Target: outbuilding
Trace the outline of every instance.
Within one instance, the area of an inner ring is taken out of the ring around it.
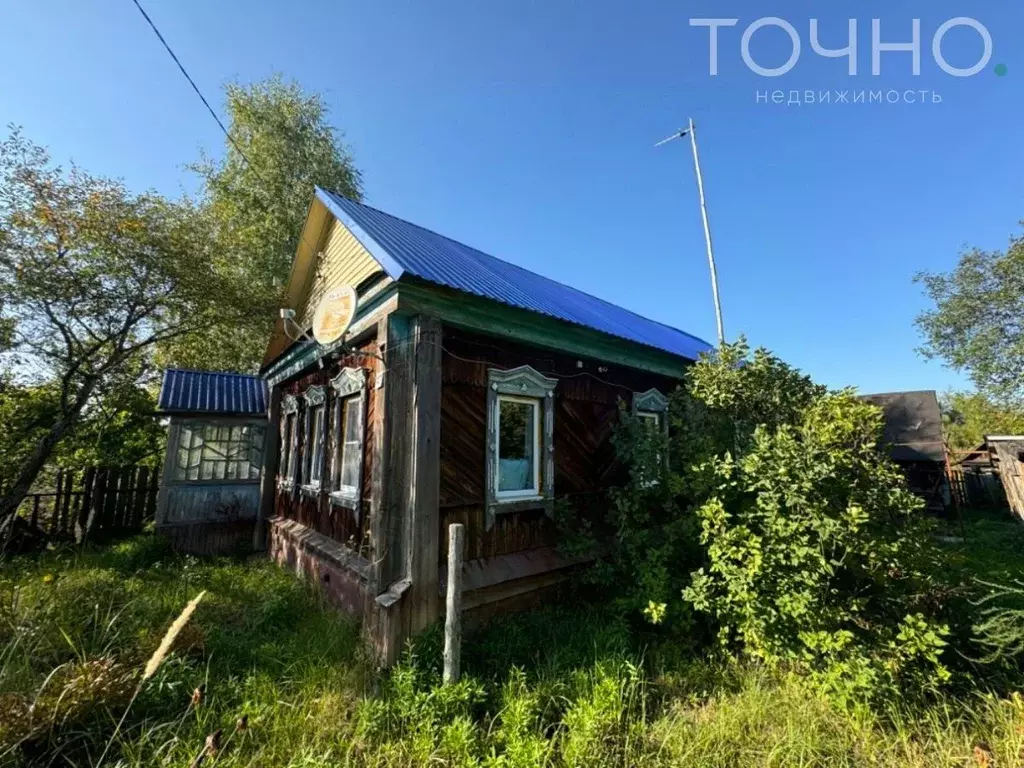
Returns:
[[[156,530],[169,537],[176,548],[198,554],[218,554],[252,547],[260,502],[260,482],[263,472],[267,426],[266,384],[260,376],[173,369],[165,371],[158,400],[158,412],[169,419],[168,438],[162,482],[157,501]]]
[[[287,303],[269,344],[261,373],[268,385],[270,425],[260,518],[272,557],[317,581],[332,601],[363,618],[366,632],[382,661],[394,660],[405,640],[442,616],[441,593],[449,523],[466,525],[463,606],[481,616],[535,602],[580,561],[559,554],[555,507],[564,502],[580,508],[604,503],[606,490],[622,478],[611,440],[615,424],[624,412],[666,429],[668,399],[690,364],[710,348],[709,343],[355,201],[318,189],[298,246],[287,290]],[[345,332],[335,341],[320,344],[312,336],[338,322]]]

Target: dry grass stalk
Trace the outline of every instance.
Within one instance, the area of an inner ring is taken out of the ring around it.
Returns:
[[[102,764],[112,744],[117,737],[131,707],[146,681],[154,675],[171,650],[173,643],[183,628],[187,624],[199,603],[206,593],[204,589],[193,598],[169,627],[159,645],[148,661],[139,682],[112,735],[95,765],[99,768]]]
[[[169,627],[161,642],[147,663],[142,678],[143,683],[154,675],[171,650],[174,642],[178,635],[190,619],[199,603],[206,593],[205,590],[198,594],[188,603],[181,613]]]

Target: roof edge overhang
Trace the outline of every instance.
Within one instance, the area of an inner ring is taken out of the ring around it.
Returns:
[[[315,189],[315,199],[319,201],[334,218],[344,225],[379,264],[390,278],[397,281],[405,274],[405,269],[390,253],[387,249],[371,236],[340,206],[335,202],[333,194],[317,185]]]
[[[511,306],[501,302],[409,276],[399,286],[399,311],[428,314],[456,327],[505,338],[525,344],[563,352],[672,378],[681,379],[694,360],[647,345],[533,311]]]

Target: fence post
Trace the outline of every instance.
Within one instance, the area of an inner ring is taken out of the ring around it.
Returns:
[[[457,523],[449,525],[448,567],[447,582],[443,681],[445,683],[457,682],[460,676],[461,654],[462,569],[465,526]]]
[[[70,522],[70,509],[72,501],[72,496],[74,492],[75,472],[73,469],[65,470],[64,481],[64,494],[60,508],[60,522],[59,531],[61,535],[67,535],[70,531],[71,527]]]

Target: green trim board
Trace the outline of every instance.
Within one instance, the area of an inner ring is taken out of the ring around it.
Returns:
[[[410,314],[424,314],[437,317],[449,325],[513,340],[528,344],[675,378],[681,380],[692,361],[563,321],[462,292],[423,282],[411,282],[407,277],[398,284],[398,310]]]

